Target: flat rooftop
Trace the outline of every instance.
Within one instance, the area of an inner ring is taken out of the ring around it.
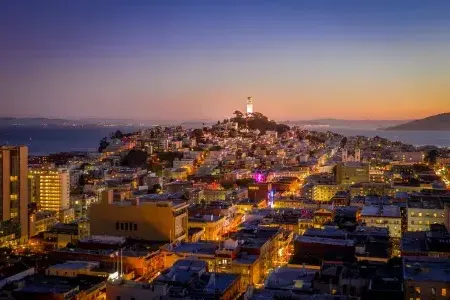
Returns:
[[[428,257],[404,257],[403,262],[404,278],[408,281],[426,281],[443,282],[450,283],[450,259],[444,259]]]
[[[204,289],[204,292],[209,294],[213,294],[217,291],[221,293],[223,293],[238,279],[240,275],[238,274],[215,273],[214,273],[209,273],[204,275],[207,275],[214,276],[214,280],[210,280],[209,282]]]
[[[408,208],[412,208],[429,209],[443,209],[443,205],[439,198],[435,197],[434,199],[432,198],[427,198],[423,197],[425,198],[412,199],[408,200]]]
[[[312,228],[307,229],[303,235],[306,236],[324,237],[345,239],[347,235],[348,234],[344,231],[336,228],[330,227],[325,227],[324,229]]]
[[[102,283],[106,284],[106,279],[103,277],[95,276],[79,275],[75,277],[49,276],[39,275],[35,275],[26,280],[25,286],[15,291],[20,294],[27,294],[66,293],[71,293],[78,294],[79,291],[87,290],[97,285]]]
[[[110,236],[93,235],[91,236],[80,241],[80,242],[85,243],[107,244],[114,245],[120,245],[125,243],[126,241],[126,237]]]
[[[309,243],[313,243],[329,245],[348,246],[346,247],[354,246],[355,242],[352,240],[346,240],[327,238],[314,237],[304,236],[297,236],[296,241],[300,242]]]
[[[259,257],[258,255],[241,255],[241,256],[233,260],[233,263],[241,264],[246,265],[250,265],[257,261]]]
[[[216,222],[220,220],[226,218],[223,216],[214,215],[210,214],[206,214],[208,215],[200,215],[189,217],[188,221],[191,222],[210,223]]]
[[[398,206],[390,205],[366,205],[362,208],[361,215],[363,217],[373,217],[371,216],[380,217],[400,218],[401,216],[400,208]]]
[[[67,261],[67,262],[51,266],[50,268],[52,269],[69,270],[67,269],[73,270],[86,269],[96,267],[97,267],[101,264],[99,262],[79,261]]]
[[[265,286],[266,289],[271,289],[294,290],[301,290],[308,289],[312,288],[312,282],[314,278],[317,271],[312,269],[302,268],[283,267],[275,269],[273,272],[272,271],[266,281]]]
[[[173,252],[192,254],[198,254],[215,255],[216,250],[219,249],[219,243],[209,242],[195,242],[197,243],[185,242],[187,243],[182,243],[172,249]]]
[[[179,198],[181,194],[175,193],[177,194],[148,194],[136,197],[139,201],[139,205],[153,204],[154,205],[162,205],[174,207],[176,208],[188,205],[186,201]],[[130,206],[135,203],[135,199],[131,199],[118,202],[114,202],[113,204],[121,206]]]

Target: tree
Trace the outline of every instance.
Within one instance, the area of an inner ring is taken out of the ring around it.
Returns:
[[[242,119],[244,115],[243,114],[243,113],[238,110],[237,110],[233,113],[237,119]]]
[[[122,161],[122,165],[130,167],[146,167],[147,163],[147,153],[143,151],[133,149],[129,151]]]
[[[438,155],[438,151],[435,149],[431,149],[425,156],[425,161],[430,165],[435,165],[437,160]]]
[[[154,185],[153,186],[149,192],[152,193],[158,193],[161,189],[162,191],[162,188],[160,184],[158,183]]]
[[[110,134],[110,138],[113,139],[120,139],[124,137],[124,134],[119,130],[117,130],[117,131]]]
[[[110,143],[108,141],[107,137],[104,137],[100,142],[100,144],[98,150],[99,153],[103,152],[103,150],[104,150],[108,147]]]

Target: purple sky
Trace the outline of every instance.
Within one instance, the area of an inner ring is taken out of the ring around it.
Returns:
[[[0,116],[92,117],[131,118],[151,120],[217,118],[228,116],[236,109],[244,110],[246,96],[253,96],[256,110],[276,119],[346,118],[357,119],[404,119],[417,118],[450,110],[450,1],[371,1],[344,0],[278,1],[170,1],[98,1],[94,0],[62,1],[38,1],[2,0],[0,6]]]

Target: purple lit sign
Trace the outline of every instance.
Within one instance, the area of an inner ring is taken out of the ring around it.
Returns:
[[[254,175],[253,173],[253,178],[256,182],[260,183],[265,181],[265,177],[264,174],[260,173],[255,173]]]

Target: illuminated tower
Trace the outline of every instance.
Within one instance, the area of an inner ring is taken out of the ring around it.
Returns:
[[[252,97],[248,97],[247,100],[246,109],[247,115],[251,115],[253,112],[253,101]]]
[[[15,239],[28,237],[28,180],[28,148],[25,146],[0,146],[0,228],[1,226],[0,237],[3,243],[3,238],[7,239],[12,236]]]

